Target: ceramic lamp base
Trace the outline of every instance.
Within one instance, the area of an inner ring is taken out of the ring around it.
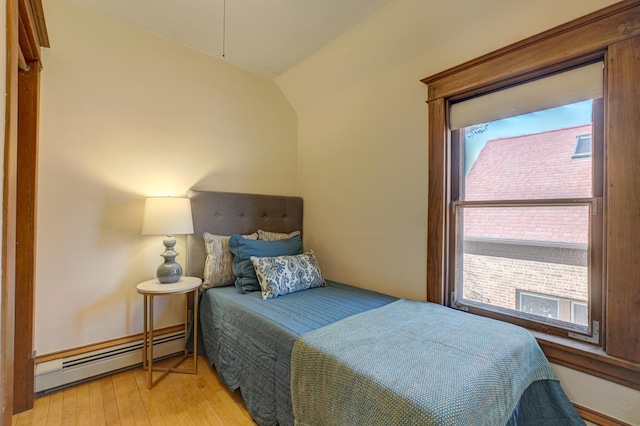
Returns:
[[[156,276],[159,282],[164,284],[175,283],[181,280],[182,273],[182,267],[177,263],[173,262],[172,264],[165,263],[160,265],[157,270]]]
[[[164,284],[168,284],[180,281],[182,274],[182,267],[174,260],[179,254],[174,249],[176,241],[172,235],[166,235],[168,236],[162,241],[165,246],[165,251],[160,255],[165,259],[164,263],[159,266],[157,270],[156,276],[159,282]]]

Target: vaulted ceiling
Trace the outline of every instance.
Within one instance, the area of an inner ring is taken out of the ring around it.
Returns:
[[[392,0],[77,0],[73,2],[99,11],[246,69],[271,78],[279,75],[306,58]]]

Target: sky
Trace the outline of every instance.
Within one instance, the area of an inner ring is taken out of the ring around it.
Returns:
[[[486,130],[467,138],[465,145],[465,176],[469,171],[488,140],[499,138],[508,138],[522,135],[542,132],[591,123],[592,119],[592,100],[580,102],[498,120],[486,124]]]

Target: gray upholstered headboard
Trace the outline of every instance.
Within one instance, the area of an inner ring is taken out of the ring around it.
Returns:
[[[190,190],[187,195],[191,200],[191,204],[194,226],[194,234],[187,236],[187,250],[186,275],[191,276],[202,277],[206,257],[203,238],[203,232],[219,235],[250,234],[259,229],[274,232],[290,232],[298,230],[302,231],[303,213],[303,200],[299,197],[246,194],[238,193],[200,191]]]

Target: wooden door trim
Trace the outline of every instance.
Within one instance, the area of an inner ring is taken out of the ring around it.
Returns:
[[[41,47],[49,47],[49,41],[44,18],[41,0],[7,0],[7,79],[6,83],[7,101],[5,123],[2,258],[2,347],[0,372],[2,376],[2,387],[0,394],[2,413],[0,424],[11,424],[11,415],[15,412],[32,408],[34,383],[33,354],[33,326],[34,312],[33,301],[35,266],[35,218],[37,155],[39,73],[42,68]]]
[[[40,70],[37,62],[28,62],[28,71],[19,71],[18,82],[18,128],[17,183],[16,206],[18,219],[16,225],[16,270],[15,309],[16,314],[14,342],[14,381],[13,412],[17,413],[33,408],[34,400],[34,365],[33,348],[35,275],[37,184]]]
[[[17,181],[16,173],[17,163],[17,91],[19,46],[18,41],[19,17],[17,0],[6,0],[6,106],[5,115],[3,196],[2,213],[2,258],[0,330],[0,341],[1,345],[0,354],[0,402],[2,406],[0,424],[12,424],[13,402],[14,334],[15,302],[15,269],[16,203]]]

